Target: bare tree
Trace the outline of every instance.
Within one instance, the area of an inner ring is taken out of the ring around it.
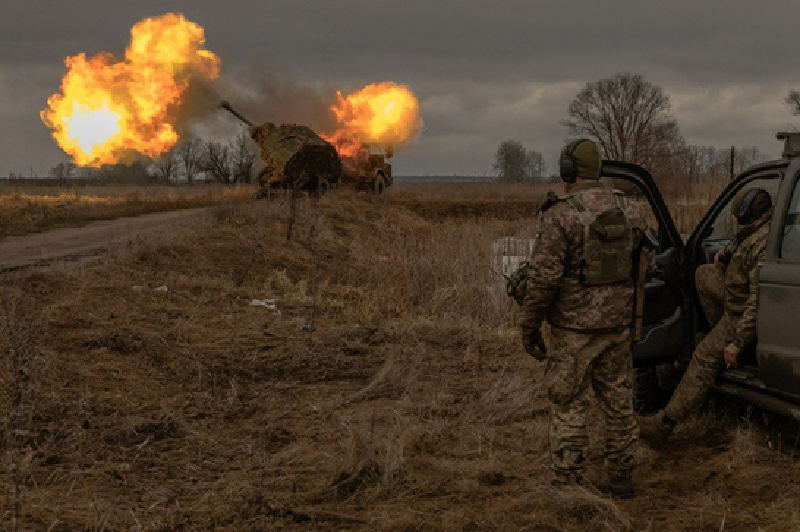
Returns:
[[[129,164],[115,164],[105,165],[91,173],[96,177],[112,183],[145,183],[153,181],[153,176],[149,173],[146,165],[141,161],[135,161]]]
[[[232,184],[232,170],[231,166],[232,158],[232,152],[230,147],[214,141],[206,141],[203,147],[203,157],[200,165],[200,169],[212,175],[218,182],[226,184]]]
[[[800,91],[793,89],[788,92],[788,94],[784,101],[790,108],[793,115],[800,115]]]
[[[76,168],[77,168],[75,164],[71,162],[61,162],[52,168],[49,173],[52,177],[60,180],[64,180],[69,179],[74,176]]]
[[[526,156],[526,173],[529,178],[536,181],[548,181],[547,172],[547,167],[542,153],[535,150],[528,150]]]
[[[77,177],[84,179],[102,179],[103,177],[101,170],[96,168],[90,167],[82,167],[77,170]]]
[[[195,177],[201,169],[201,165],[203,157],[203,145],[202,140],[192,137],[184,142],[177,150],[177,156],[180,160],[183,166],[187,181],[191,185],[194,181]]]
[[[569,130],[570,135],[591,137],[600,144],[607,158],[636,163],[650,168],[669,159],[680,140],[680,136],[676,120],[668,114],[670,107],[669,98],[661,88],[648,82],[640,74],[622,73],[611,77],[588,83],[568,105],[568,118],[562,122]]]
[[[179,160],[174,150],[169,150],[156,162],[155,167],[157,173],[159,177],[168,182],[177,177]]]
[[[670,170],[673,177],[686,179],[699,180],[717,177],[725,173],[725,166],[722,152],[713,146],[687,145],[681,142],[673,152],[672,165]]]
[[[500,143],[495,154],[494,170],[499,173],[499,180],[507,182],[520,182],[524,180],[526,176],[528,168],[528,154],[526,150],[520,142],[512,140],[507,140]]]
[[[230,147],[232,155],[231,160],[233,183],[240,182],[251,183],[253,170],[255,164],[256,156],[252,149],[253,144],[248,136],[243,130],[236,138]]]
[[[767,161],[769,158],[756,147],[754,146],[735,147],[734,154],[734,173],[738,175],[754,165]],[[729,165],[729,152],[726,150],[722,150],[725,154],[726,159]]]

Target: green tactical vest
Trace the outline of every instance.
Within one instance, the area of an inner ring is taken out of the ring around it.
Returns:
[[[614,195],[616,206],[597,214],[591,212],[577,196],[569,196],[565,200],[577,213],[584,228],[583,247],[583,258],[577,270],[567,271],[567,277],[577,278],[583,285],[591,286],[626,282],[632,277],[632,258],[633,252],[632,229],[626,216],[623,195],[615,191]]]

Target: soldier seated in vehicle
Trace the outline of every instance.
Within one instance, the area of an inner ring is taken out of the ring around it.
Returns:
[[[712,328],[709,334],[697,345],[687,370],[665,409],[654,416],[639,417],[640,437],[653,442],[659,442],[668,438],[676,425],[702,404],[719,371],[725,366],[737,366],[743,353],[753,349],[756,342],[756,311],[759,273],[763,261],[772,213],[772,201],[768,192],[760,187],[739,192],[732,204],[732,212],[740,229],[725,250],[716,255],[714,264],[703,265],[696,271],[696,287],[702,308]]]

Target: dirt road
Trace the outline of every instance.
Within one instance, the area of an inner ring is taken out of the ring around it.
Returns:
[[[0,272],[66,259],[81,258],[99,254],[113,245],[123,244],[141,235],[173,225],[183,223],[207,212],[209,207],[156,213],[96,222],[80,227],[58,229],[36,234],[5,238],[0,243]]]

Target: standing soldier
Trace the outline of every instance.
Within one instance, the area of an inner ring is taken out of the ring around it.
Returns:
[[[756,316],[760,267],[763,262],[772,214],[772,201],[768,192],[760,187],[741,191],[732,202],[732,213],[740,229],[724,253],[717,254],[714,265],[703,265],[696,271],[696,286],[703,310],[712,327],[711,331],[696,347],[686,371],[665,409],[655,415],[640,418],[642,438],[654,443],[662,443],[669,437],[677,423],[683,421],[689,413],[701,406],[723,365],[737,366],[741,352],[751,350],[756,344]]]
[[[633,256],[646,226],[642,215],[625,200],[624,194],[599,182],[601,161],[597,144],[582,138],[567,145],[560,155],[560,173],[568,195],[560,198],[551,193],[540,211],[541,229],[529,264],[520,324],[523,344],[527,352],[540,360],[544,360],[541,326],[547,320],[551,331],[546,374],[551,405],[549,441],[556,486],[581,482],[585,470],[588,444],[586,418],[592,389],[596,396],[605,419],[605,461],[609,477],[603,489],[615,497],[629,498],[634,495],[632,479],[633,460],[632,451],[637,435],[632,403],[632,364],[630,330],[633,306]]]

